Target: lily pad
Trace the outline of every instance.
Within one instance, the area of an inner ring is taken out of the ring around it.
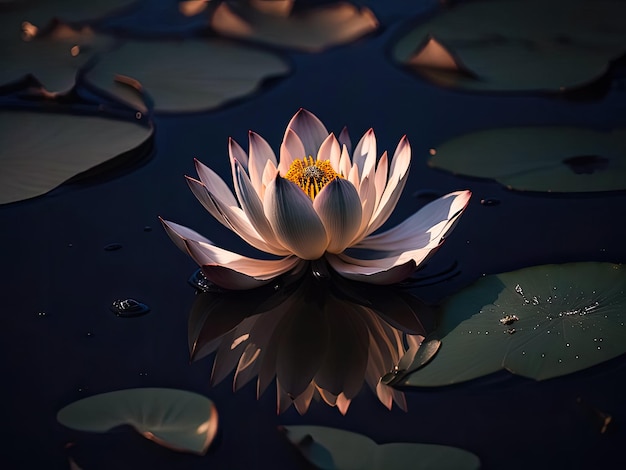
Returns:
[[[103,55],[101,59],[85,76],[87,82],[146,112],[140,93],[145,93],[154,103],[154,110],[165,112],[189,112],[213,109],[227,102],[254,92],[264,79],[285,75],[289,70],[287,63],[274,54],[217,39],[213,40],[187,40],[175,42],[153,41],[127,43],[118,49]]]
[[[16,3],[14,10],[20,10],[21,20],[30,22],[41,28],[46,26],[51,20],[56,19],[63,21],[75,23],[82,23],[101,19],[112,15],[134,4],[138,4],[140,0],[94,0],[87,2],[80,0],[56,0],[53,2],[49,0],[29,0]]]
[[[0,111],[0,204],[23,200],[44,194],[73,177],[127,152],[144,152],[143,144],[152,137],[153,129],[130,122],[103,118],[99,117],[17,111]]]
[[[96,34],[90,27],[74,28],[62,23],[57,23],[43,34],[32,24],[13,21],[5,17],[0,23],[4,28],[8,28],[13,34],[4,34],[0,43],[0,58],[4,66],[0,69],[0,86],[18,82],[28,75],[34,76],[48,93],[66,92],[74,87],[77,73],[98,51],[102,51],[112,43],[112,38]],[[20,28],[23,32],[20,36]]]
[[[444,304],[442,322],[437,331],[442,340],[441,348],[431,362],[408,377],[402,385],[425,386],[440,386],[466,381],[504,369],[518,375],[538,380],[548,379],[579,371],[626,353],[626,268],[622,265],[589,262],[558,265],[543,265],[486,277],[452,297]]]
[[[343,2],[322,5],[296,12],[290,10],[292,2],[279,1],[258,1],[247,4],[243,2],[222,2],[214,11],[210,24],[219,33],[225,36],[250,39],[255,41],[313,52],[317,52],[332,46],[350,42],[376,30],[379,23],[370,9],[358,8],[351,4]]]
[[[436,153],[429,161],[430,166],[469,176],[491,178],[512,189],[536,191],[567,192],[585,192],[619,190],[626,189],[626,130],[621,129],[610,132],[603,132],[590,129],[567,127],[520,127],[487,130],[464,135],[444,143],[436,149]]]
[[[551,0],[515,0],[511,1],[468,2],[453,6],[426,23],[420,24],[407,34],[394,46],[393,56],[399,62],[440,85],[480,90],[509,90],[562,91],[584,86],[604,75],[608,69],[610,62],[626,53],[626,32],[620,19],[626,15],[626,5],[621,1]]]
[[[446,468],[462,469],[479,469],[480,462],[477,456],[462,449],[443,445],[412,443],[390,443],[380,445],[363,435],[333,428],[318,426],[285,426],[286,435],[291,442],[298,447],[304,456],[315,468],[332,470],[369,470],[380,469],[390,470]]]
[[[63,425],[80,431],[105,432],[124,424],[130,425],[146,438],[173,450],[204,455],[217,432],[218,418],[217,412],[211,400],[201,395],[182,390],[159,388],[136,388],[100,394],[77,401],[65,407],[58,412],[57,419]]]

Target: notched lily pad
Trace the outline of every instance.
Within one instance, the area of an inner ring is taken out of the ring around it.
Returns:
[[[563,192],[584,192],[621,190],[626,189],[626,130],[621,129],[610,132],[603,132],[590,129],[567,127],[520,127],[486,130],[460,136],[442,144],[429,162],[430,166],[469,176],[491,178],[512,189],[538,191]]]
[[[0,204],[8,203],[30,198],[44,194],[75,176],[112,159],[126,152],[143,152],[143,143],[152,137],[153,129],[130,122],[90,116],[14,111],[0,111]]]
[[[313,52],[317,52],[332,46],[350,42],[378,29],[378,22],[371,9],[358,8],[351,4],[342,2],[321,5],[297,12],[291,10],[293,1],[258,1],[244,2],[222,2],[215,10],[210,21],[211,27],[224,36],[249,39],[265,43]]]
[[[398,41],[392,52],[395,59],[417,73],[439,85],[477,90],[525,90],[558,92],[586,85],[605,75],[611,61],[623,55],[626,50],[626,33],[621,20],[626,14],[626,6],[623,2],[608,0],[590,2],[585,0],[510,0],[465,2],[444,10],[430,21],[420,24]]]
[[[363,435],[333,428],[318,426],[285,426],[284,429],[287,437],[315,468],[339,470],[345,469],[358,470],[428,469],[433,468],[477,469],[481,466],[477,456],[467,451],[457,448],[443,445],[412,443],[389,443],[380,445]]]
[[[442,322],[437,332],[442,339],[441,349],[429,364],[409,376],[402,385],[425,386],[440,386],[466,381],[504,369],[518,375],[538,380],[543,380],[579,371],[626,353],[626,268],[622,265],[589,262],[558,265],[543,265],[486,277],[452,297],[444,304]]]
[[[212,109],[236,98],[240,98],[257,90],[262,80],[287,74],[290,69],[284,60],[271,53],[220,40],[203,40],[129,42],[118,49],[103,55],[101,59],[85,76],[87,82],[146,112],[143,96],[148,96],[156,111],[167,112],[190,112]]]
[[[80,431],[105,432],[123,424],[129,424],[145,437],[173,450],[204,455],[217,432],[218,418],[216,409],[211,400],[201,395],[182,390],[159,388],[136,388],[100,394],[77,401],[65,407],[58,412],[57,419],[63,425]]]

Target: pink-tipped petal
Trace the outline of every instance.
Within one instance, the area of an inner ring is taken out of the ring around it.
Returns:
[[[352,164],[349,153],[346,146],[344,145],[341,153],[339,167],[339,172],[342,176],[347,178],[349,176],[351,168],[352,168]]]
[[[340,146],[344,146],[345,145],[349,154],[352,150],[352,145],[347,126],[346,128],[345,126],[340,133],[338,139]]]
[[[229,138],[228,144],[229,154],[230,159],[238,161],[247,171],[248,165],[248,156],[241,146],[233,139]]]
[[[242,208],[252,225],[267,244],[272,247],[274,251],[286,251],[277,240],[269,223],[264,213],[263,205],[248,176],[238,163],[235,163],[235,169],[236,173],[235,186],[236,192]]]
[[[385,151],[378,162],[376,169],[374,181],[375,186],[376,190],[376,205],[377,207],[387,184],[388,170],[388,155],[386,151]]]
[[[467,206],[471,196],[471,191],[457,191],[446,195],[428,204],[398,225],[382,233],[368,237],[358,244],[358,248],[381,251],[401,251],[412,250],[425,247],[430,245],[435,246],[439,244],[440,239],[448,233],[452,227],[452,222],[456,220]]]
[[[329,160],[334,169],[339,169],[339,162],[341,153],[341,149],[337,140],[331,132],[321,145],[317,154],[317,159],[322,161]]]
[[[261,192],[261,188],[263,172],[266,166],[266,162],[270,161],[275,164],[277,163],[275,155],[269,144],[259,135],[251,131],[249,133],[249,153],[248,172],[253,186],[256,190],[258,194]]]
[[[376,204],[376,189],[372,180],[366,177],[361,183],[359,189],[359,198],[361,201],[362,210],[360,226],[349,245],[349,247],[359,242],[364,236]]]
[[[374,168],[376,161],[376,153],[377,149],[376,144],[376,138],[373,129],[369,129],[363,136],[356,146],[352,157],[353,165],[357,166],[359,170],[359,175],[361,179],[365,176],[369,176],[370,171]]]
[[[201,182],[202,182],[209,192],[225,204],[232,206],[237,206],[236,200],[231,190],[221,177],[219,175],[196,159],[195,162],[196,170],[199,176]]]
[[[191,239],[208,243],[212,243],[210,241],[200,234],[186,227],[163,219],[160,216],[159,218],[167,234],[170,238],[181,251],[188,253],[187,248],[184,242],[185,239]]]
[[[305,154],[302,158],[306,156],[316,156],[318,152],[319,147],[329,134],[326,128],[320,120],[314,115],[308,111],[301,108],[294,116],[288,124],[287,130],[291,129],[298,135],[304,147]],[[285,134],[285,139],[287,138],[287,134]]]
[[[290,167],[294,160],[302,159],[307,156],[304,146],[300,138],[293,130],[288,128],[281,144],[280,151],[280,160],[278,165],[278,169],[283,177],[288,172]]]
[[[328,238],[323,224],[316,212],[310,199],[297,185],[277,175],[266,189],[264,202],[265,214],[270,223],[279,242],[300,258],[308,260],[318,259],[323,255],[328,245]]]
[[[331,253],[341,253],[349,246],[360,227],[362,220],[362,212],[361,201],[355,187],[348,180],[337,178],[325,186],[313,202],[313,206],[323,224],[330,242],[326,250]]]

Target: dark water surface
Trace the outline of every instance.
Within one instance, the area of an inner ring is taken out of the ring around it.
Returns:
[[[458,277],[416,292],[427,301],[437,302],[483,275],[541,264],[581,261],[626,262],[625,192],[582,194],[525,193],[507,190],[495,182],[460,177],[427,167],[428,150],[455,136],[475,130],[520,125],[570,125],[612,130],[626,125],[626,92],[615,87],[596,99],[574,100],[535,94],[476,94],[440,89],[405,73],[386,57],[389,44],[419,8],[395,1],[379,5],[369,2],[384,24],[380,33],[319,54],[289,53],[294,72],[256,95],[209,113],[155,115],[154,154],[142,167],[99,180],[94,178],[61,187],[42,197],[0,207],[2,327],[3,413],[1,467],[9,469],[67,469],[70,455],[85,469],[307,468],[307,464],[276,428],[280,425],[311,424],[335,427],[365,434],[378,442],[421,442],[456,446],[478,454],[485,469],[521,468],[623,468],[626,414],[626,359],[622,356],[582,372],[538,383],[503,372],[473,382],[444,388],[406,391],[409,411],[387,410],[367,387],[354,399],[346,416],[321,402],[313,402],[307,414],[301,417],[294,408],[276,416],[275,392],[270,388],[257,402],[254,381],[233,394],[230,378],[210,388],[211,358],[190,364],[187,343],[187,317],[195,296],[186,279],[197,268],[192,260],[179,252],[161,228],[157,215],[190,227],[222,246],[251,256],[253,251],[207,214],[188,189],[183,174],[194,176],[193,158],[197,158],[228,180],[230,172],[226,149],[229,135],[245,146],[249,128],[260,134],[277,150],[287,122],[300,106],[312,111],[335,133],[347,124],[354,143],[371,126],[376,132],[379,151],[392,150],[406,133],[414,149],[410,179],[388,226],[397,224],[431,199],[414,193],[426,189],[442,195],[458,189],[471,189],[474,196],[456,228],[429,264],[435,272],[458,262]],[[104,434],[77,433],[58,424],[55,415],[62,406],[91,395],[132,387],[169,387],[199,392],[215,402],[220,416],[219,435],[205,457],[176,453],[155,445],[127,428]],[[119,318],[108,309],[114,300],[134,298],[152,308],[146,316]],[[615,426],[602,435],[591,407],[613,415]],[[500,204],[481,204],[482,199],[498,200]],[[576,403],[580,396],[589,407]]]

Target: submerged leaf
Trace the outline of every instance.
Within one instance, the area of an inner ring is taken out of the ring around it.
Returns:
[[[0,205],[41,195],[53,189],[69,179],[115,157],[126,152],[140,152],[143,143],[151,137],[153,130],[131,122],[108,119],[98,117],[63,114],[37,113],[18,111],[1,111],[0,116],[0,140],[2,149],[0,155]]]
[[[288,65],[279,57],[271,53],[220,40],[202,40],[190,40],[175,42],[156,41],[130,42],[107,54],[86,75],[86,80],[101,89],[137,107],[143,107],[143,93],[152,99],[156,111],[173,112],[187,112],[213,109],[227,102],[256,91],[263,79],[284,75],[289,71]]]
[[[608,0],[590,2],[585,0],[508,0],[495,2],[465,2],[445,10],[430,21],[418,25],[395,45],[392,56],[399,62],[405,64],[417,73],[440,85],[481,90],[533,90],[560,91],[585,85],[605,75],[611,61],[621,56],[626,50],[626,31],[621,23],[626,11],[626,6],[623,2]]]
[[[437,386],[466,381],[504,369],[529,378],[543,380],[575,372],[603,362],[626,352],[626,267],[609,263],[571,263],[560,265],[543,265],[486,277],[452,297],[444,304],[442,322],[437,332],[442,339],[441,349],[431,362],[408,377],[402,385]]]
[[[480,467],[480,462],[477,456],[467,451],[457,448],[443,445],[412,443],[389,443],[380,445],[363,435],[333,428],[318,426],[285,426],[286,435],[291,442],[297,446],[307,460],[317,468],[333,470],[363,470],[426,469],[435,468],[476,469]]]
[[[432,166],[467,176],[491,178],[511,188],[521,190],[561,192],[581,192],[619,190],[626,189],[626,131],[622,129],[611,132],[603,132],[587,129],[568,127],[520,127],[487,130],[460,136],[442,144],[428,163]]]
[[[137,388],[105,393],[80,400],[65,407],[58,412],[57,419],[63,425],[80,431],[105,432],[124,424],[129,424],[145,437],[161,445],[174,450],[204,455],[217,432],[218,417],[213,402],[204,396],[182,390],[159,388]]]

